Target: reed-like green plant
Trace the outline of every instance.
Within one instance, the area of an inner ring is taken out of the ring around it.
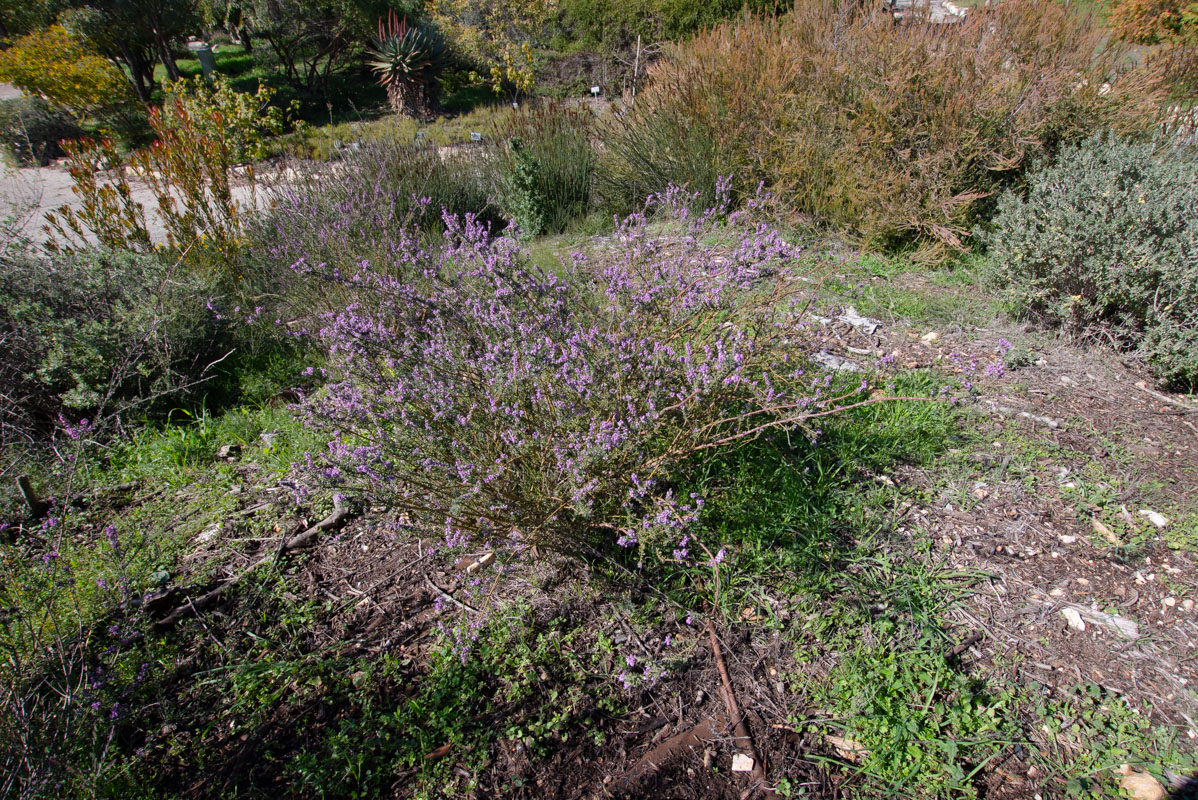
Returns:
[[[562,232],[572,221],[584,217],[589,209],[596,172],[596,156],[591,137],[595,114],[584,108],[570,108],[556,102],[517,112],[496,130],[499,199],[504,210],[527,235]]]

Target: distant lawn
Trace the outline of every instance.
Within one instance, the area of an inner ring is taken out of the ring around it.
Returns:
[[[213,48],[217,72],[231,77],[242,78],[266,78],[266,71],[256,65],[252,54],[246,52],[242,46],[229,44],[214,44]],[[180,71],[186,77],[193,77],[202,73],[199,59],[183,58],[175,60]],[[155,66],[154,77],[156,81],[163,81],[167,76],[165,67],[160,64]]]

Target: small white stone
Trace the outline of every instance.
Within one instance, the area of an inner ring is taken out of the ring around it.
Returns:
[[[733,756],[731,768],[733,772],[752,772],[754,767],[754,759],[747,755],[738,753]]]
[[[1146,517],[1156,528],[1161,529],[1165,528],[1169,523],[1169,519],[1158,512],[1150,509],[1140,509],[1139,514]]]
[[[1086,627],[1085,623],[1082,619],[1078,610],[1072,607],[1066,607],[1061,612],[1070,628],[1079,631],[1084,631]]]

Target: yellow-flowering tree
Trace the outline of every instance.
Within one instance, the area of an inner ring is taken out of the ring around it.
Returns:
[[[524,3],[507,0],[430,0],[425,7],[435,24],[445,33],[455,51],[475,61],[484,71],[476,77],[487,82],[499,93],[506,84],[526,93],[534,84],[533,47],[560,14],[559,0],[528,0]]]
[[[111,62],[90,50],[60,25],[52,25],[16,39],[8,49],[0,52],[0,81],[9,82],[30,94],[38,95],[81,116],[102,109],[117,106],[129,97],[129,83],[119,69]]]
[[[287,113],[298,114],[299,102],[295,100],[286,108],[270,105],[276,90],[261,82],[254,93],[237,91],[226,76],[216,74],[207,80],[200,76],[164,84],[169,112],[161,116],[161,124],[167,127],[179,127],[183,119],[207,138],[227,141],[231,149],[231,157],[234,162],[241,163],[264,158],[268,153],[267,137],[283,133],[287,126]]]

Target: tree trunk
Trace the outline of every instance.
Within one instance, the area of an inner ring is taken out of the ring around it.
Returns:
[[[398,115],[421,119],[428,118],[431,114],[433,104],[429,95],[427,88],[414,83],[398,82],[393,82],[387,85],[388,97],[394,112]]]
[[[152,83],[149,89],[142,83],[145,70],[143,61],[136,50],[123,41],[118,41],[117,45],[123,59],[129,68],[131,82],[140,101],[147,104],[151,102]]]
[[[170,50],[169,43],[155,31],[154,36],[155,46],[160,60],[166,70],[168,78],[172,81],[180,80],[181,74]]]

